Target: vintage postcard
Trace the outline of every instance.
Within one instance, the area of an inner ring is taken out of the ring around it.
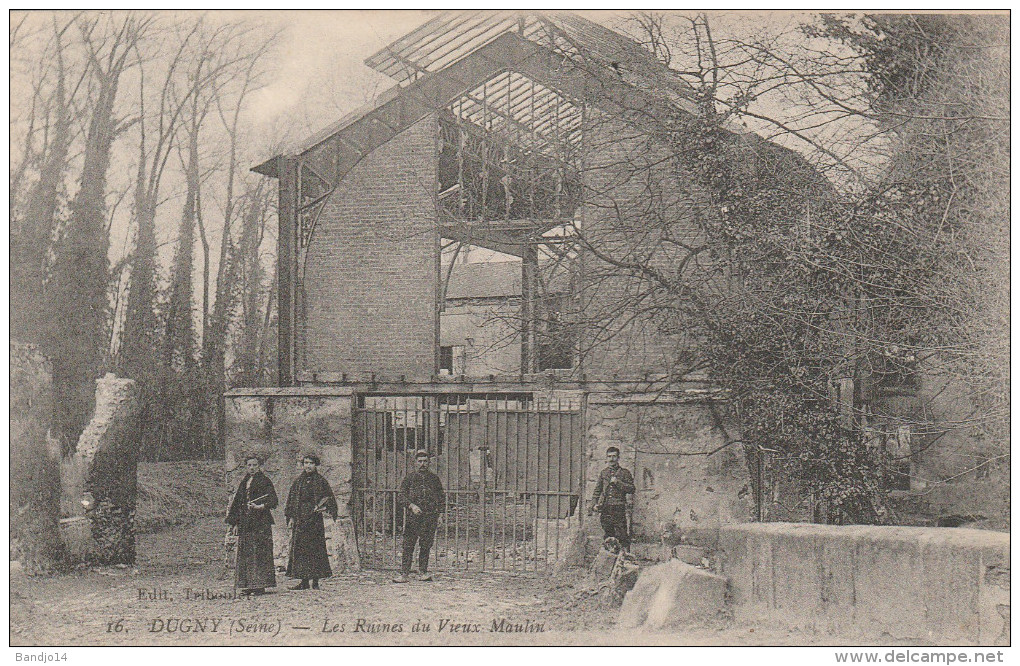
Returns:
[[[969,661],[1001,661],[1010,639],[1009,295],[1010,42],[1009,13],[554,11],[36,11],[10,12],[10,643],[20,661],[61,659],[61,646],[645,645],[826,646],[838,660],[931,661],[960,645]]]

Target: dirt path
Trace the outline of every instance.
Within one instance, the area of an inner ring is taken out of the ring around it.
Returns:
[[[331,645],[354,644],[696,644],[825,643],[816,637],[723,626],[657,634],[633,634],[614,629],[615,611],[600,609],[596,601],[573,588],[575,581],[530,575],[484,574],[441,574],[431,583],[392,584],[389,572],[370,571],[325,580],[320,591],[290,591],[284,578],[272,594],[252,599],[233,599],[232,578],[222,579],[220,519],[206,519],[190,526],[139,537],[139,565],[132,569],[105,568],[52,577],[14,579],[11,585],[11,645]]]

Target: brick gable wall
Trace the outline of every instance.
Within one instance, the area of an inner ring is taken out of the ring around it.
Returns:
[[[594,112],[586,125],[585,199],[581,210],[583,231],[593,246],[616,258],[650,265],[668,274],[674,271],[684,253],[662,239],[662,233],[694,243],[698,235],[687,185],[679,179],[669,148],[620,119]],[[593,376],[631,378],[664,374],[691,343],[682,335],[661,333],[665,309],[649,293],[654,291],[646,279],[623,275],[593,255],[586,258],[586,274],[583,278],[585,318],[590,325],[582,344],[585,350],[584,372]]]
[[[303,306],[297,316],[298,371],[344,373],[353,381],[367,379],[374,373],[378,378],[426,380],[434,374],[436,362],[436,285],[438,249],[435,202],[437,125],[434,117],[426,117],[371,153],[349,172],[324,206],[309,248],[303,290]]]

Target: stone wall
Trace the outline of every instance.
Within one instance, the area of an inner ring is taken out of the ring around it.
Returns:
[[[50,365],[34,345],[11,342],[10,350],[10,560],[20,564],[24,571],[35,573],[49,568],[59,555],[60,543],[57,520],[60,489],[58,466],[60,452],[58,441],[49,441],[48,426],[52,418],[53,403]]]
[[[252,452],[264,457],[263,470],[273,483],[281,503],[273,513],[275,550],[278,564],[287,562],[287,532],[285,528],[284,509],[290,485],[300,472],[301,457],[307,453],[316,453],[322,462],[318,470],[330,484],[336,496],[341,515],[348,515],[351,496],[352,414],[352,394],[349,389],[304,387],[288,389],[238,389],[226,393],[225,465],[227,484],[225,490],[224,511],[231,493],[235,491],[245,472],[244,457]],[[341,540],[327,522],[327,540],[334,571],[338,570],[336,546]]]
[[[723,414],[724,405],[681,393],[671,395],[635,394],[620,395],[593,393],[588,396],[586,416],[586,498],[591,498],[599,473],[605,465],[605,449],[611,445],[621,449],[621,464],[633,472],[637,489],[634,500],[632,532],[636,540],[658,543],[664,532],[691,533],[749,519],[753,510],[753,499],[743,449],[739,444],[726,445],[739,437],[739,428]],[[597,519],[588,523],[599,530]]]
[[[1010,587],[1010,535],[1006,533],[966,529],[860,526],[829,526],[791,523],[760,523],[724,526],[719,532],[719,572],[728,577],[734,619],[740,623],[780,624],[838,635],[915,640],[945,644],[1003,645],[1009,643]]]

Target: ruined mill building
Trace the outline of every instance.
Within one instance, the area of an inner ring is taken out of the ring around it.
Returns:
[[[415,449],[427,448],[449,494],[448,518],[433,553],[438,567],[540,569],[570,556],[579,532],[599,532],[586,507],[608,446],[617,445],[636,482],[631,521],[635,537],[656,543],[664,532],[747,520],[753,509],[748,468],[735,426],[706,378],[670,372],[683,338],[647,315],[641,278],[606,278],[599,268],[599,247],[668,264],[673,258],[661,246],[653,252],[640,223],[649,213],[668,221],[683,235],[690,205],[689,189],[654,128],[656,118],[699,114],[689,87],[640,45],[594,22],[569,14],[456,12],[441,14],[364,61],[396,82],[380,98],[254,169],[279,183],[279,383],[275,388],[237,389],[227,394],[227,466],[240,474],[244,450],[261,449],[270,456],[265,468],[274,479],[290,478],[301,451],[314,450],[323,460],[322,470],[350,515],[365,566],[391,566],[396,562],[400,525],[395,493]],[[789,152],[749,135],[748,168],[768,168],[760,159],[789,159]]]

